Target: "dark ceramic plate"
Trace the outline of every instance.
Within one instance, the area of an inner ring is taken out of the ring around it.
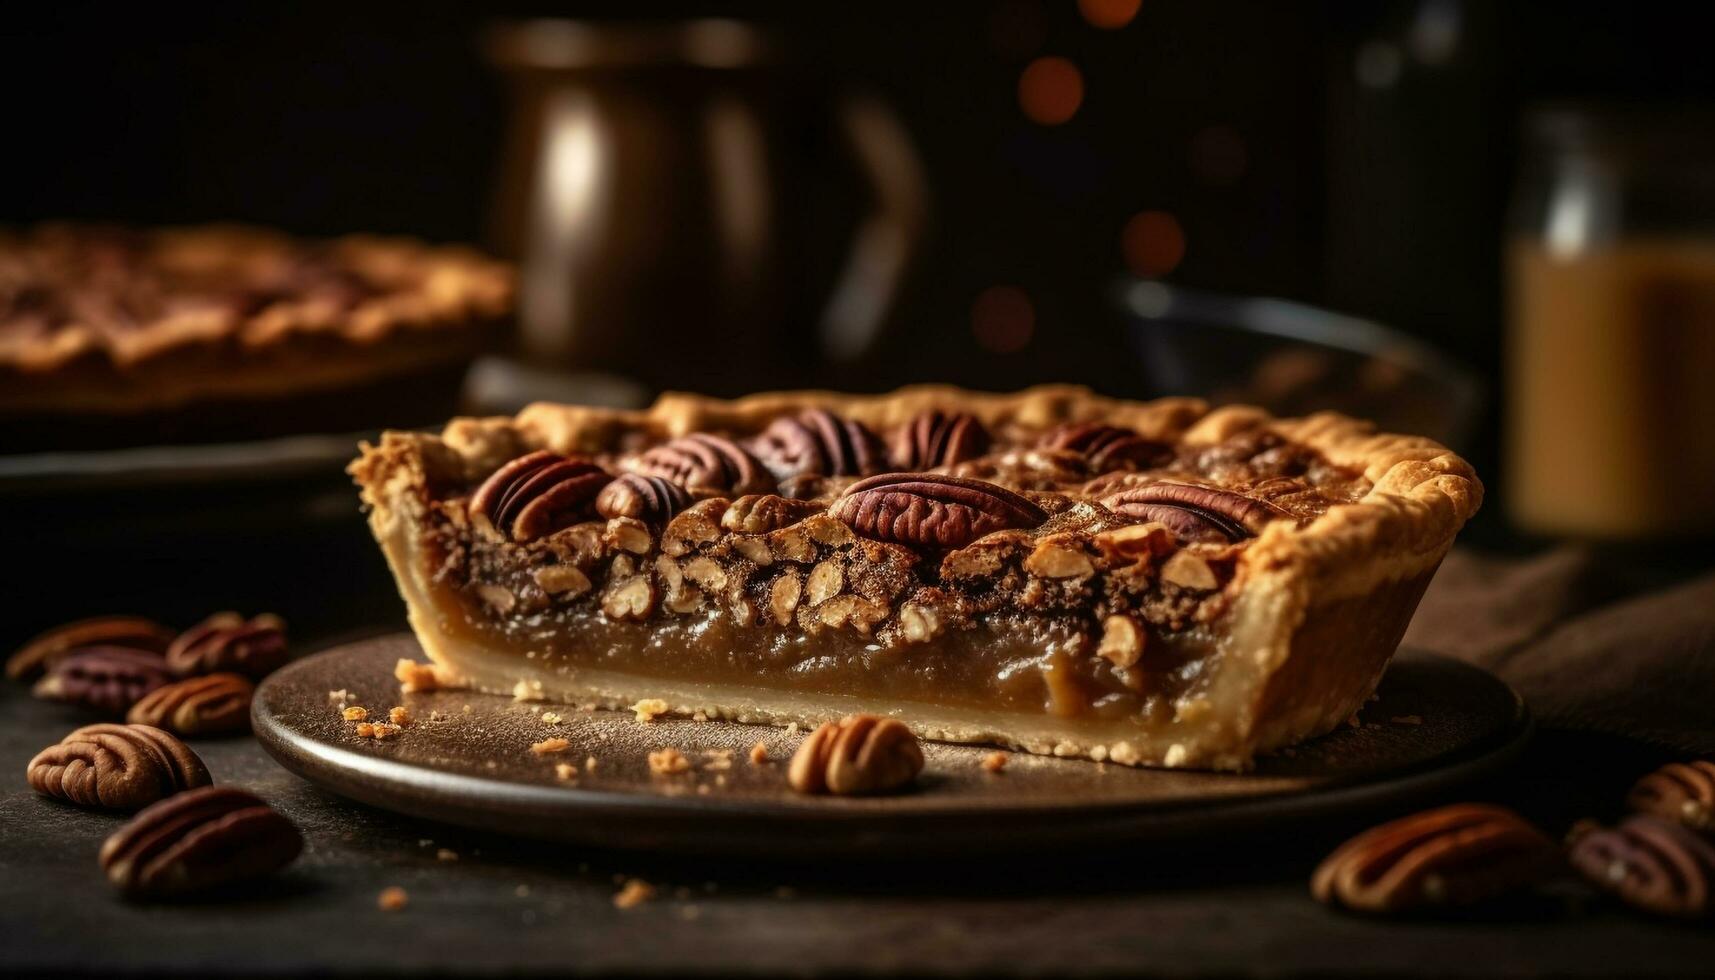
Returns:
[[[1242,775],[1138,769],[1014,753],[1000,775],[981,767],[990,747],[926,744],[927,766],[914,792],[868,800],[797,796],[784,785],[784,764],[801,737],[789,730],[687,719],[640,723],[628,713],[595,711],[454,691],[401,695],[391,670],[398,658],[423,658],[413,637],[396,634],[337,647],[291,664],[260,685],[253,707],[254,730],[265,748],[288,769],[336,793],[389,810],[485,830],[609,847],[782,857],[861,853],[967,854],[1145,840],[1243,830],[1431,793],[1489,770],[1511,757],[1528,736],[1531,723],[1519,697],[1493,676],[1458,661],[1408,654],[1396,659],[1361,723],[1260,762],[1255,772]],[[387,742],[356,738],[340,704],[364,705],[374,719],[403,704],[415,720]],[[666,747],[678,748],[694,764],[691,772],[673,776],[652,775],[646,755]],[[538,756],[529,746],[552,737],[568,740],[565,752]],[[771,762],[752,766],[746,755],[757,742],[766,744]],[[574,782],[555,775],[562,762],[579,770]]]

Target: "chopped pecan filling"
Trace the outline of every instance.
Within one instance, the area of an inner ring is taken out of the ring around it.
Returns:
[[[505,462],[476,486],[440,487],[429,503],[421,541],[444,601],[442,630],[526,652],[542,670],[600,668],[708,683],[723,682],[1079,718],[1164,719],[1201,687],[1243,550],[1273,522],[1305,523],[1370,490],[1362,476],[1268,433],[1247,432],[1211,446],[1167,445],[1109,425],[989,432],[971,415],[927,413],[885,434],[820,410],[775,419],[758,432],[701,433],[575,458],[537,451]]]

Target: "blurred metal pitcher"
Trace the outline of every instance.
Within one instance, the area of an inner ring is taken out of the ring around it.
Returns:
[[[511,78],[514,107],[495,221],[496,246],[520,262],[520,348],[530,364],[620,372],[652,385],[725,393],[822,381],[872,347],[900,288],[926,218],[924,179],[915,150],[895,115],[874,99],[841,95],[784,57],[770,38],[738,22],[706,20],[654,26],[532,21],[499,28],[489,38],[489,53]]]

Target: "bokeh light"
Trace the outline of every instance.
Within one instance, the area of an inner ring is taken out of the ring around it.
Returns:
[[[1201,130],[1193,136],[1189,144],[1189,164],[1194,176],[1202,183],[1219,186],[1236,183],[1248,169],[1248,153],[1245,141],[1237,130],[1228,125],[1212,125]]]
[[[1136,275],[1147,278],[1159,278],[1172,272],[1182,262],[1186,248],[1186,238],[1179,220],[1172,214],[1162,211],[1148,210],[1134,215],[1124,226],[1121,243],[1126,265]]]
[[[985,350],[995,353],[1014,353],[1026,347],[1033,336],[1035,324],[1035,311],[1028,295],[1019,287],[1007,285],[996,285],[983,290],[973,301],[971,313],[972,332],[978,345]]]
[[[1083,100],[1084,86],[1082,75],[1076,65],[1066,58],[1055,56],[1044,56],[1029,63],[1021,74],[1018,85],[1018,96],[1020,107],[1026,117],[1040,125],[1058,125],[1067,122],[1076,114]]]
[[[1134,19],[1141,6],[1141,0],[1078,0],[1078,7],[1081,14],[1088,23],[1098,28],[1109,30],[1116,30],[1125,26]]]

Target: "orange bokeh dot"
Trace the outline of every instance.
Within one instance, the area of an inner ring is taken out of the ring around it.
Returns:
[[[1186,248],[1185,234],[1179,221],[1172,214],[1162,211],[1142,211],[1128,220],[1122,232],[1122,249],[1127,266],[1137,275],[1148,278],[1157,278],[1172,272],[1183,259]]]
[[[1019,79],[1018,96],[1020,107],[1027,118],[1042,125],[1058,125],[1066,122],[1074,116],[1080,107],[1084,93],[1083,77],[1077,66],[1065,57],[1045,56],[1034,60],[1026,66]]]
[[[1111,30],[1122,28],[1135,17],[1141,7],[1141,0],[1078,0],[1078,8],[1084,19],[1094,27]]]
[[[1035,320],[1034,308],[1028,296],[1023,290],[1013,286],[997,285],[983,290],[974,300],[971,312],[972,330],[978,344],[986,350],[997,353],[1013,353],[1023,349],[1029,342],[1034,332]]]

